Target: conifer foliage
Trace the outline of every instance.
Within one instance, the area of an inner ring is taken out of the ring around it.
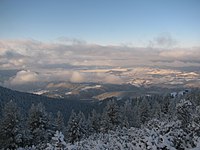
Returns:
[[[80,139],[84,137],[84,135],[86,132],[86,128],[85,124],[86,126],[85,118],[84,114],[80,112],[81,113],[77,114],[73,111],[72,112],[68,122],[66,134],[68,142],[73,143],[80,140]]]
[[[40,103],[37,105],[32,105],[32,107],[30,109],[28,119],[28,123],[27,121],[29,131],[30,131],[31,140],[31,144],[34,145],[38,145],[38,148],[44,148],[46,145],[42,143],[47,143],[51,137],[53,132],[51,130],[51,126],[48,114],[47,113],[44,106]]]
[[[0,149],[34,150],[36,149],[57,150],[69,150],[80,149],[84,150],[93,149],[123,149],[128,150],[132,149],[143,150],[145,149],[150,150],[189,150],[195,148],[200,150],[200,103],[199,90],[183,97],[155,96],[149,97],[142,97],[120,101],[115,98],[106,99],[107,101],[102,112],[100,111],[92,110],[89,114],[82,112],[78,112],[72,111],[69,120],[64,120],[64,116],[61,111],[54,115],[50,115],[41,103],[32,105],[27,116],[20,113],[20,110],[14,102],[10,101],[3,106],[2,113],[0,120]]]
[[[21,146],[23,141],[22,140],[22,134],[21,121],[19,109],[15,103],[12,100],[6,104],[3,110],[3,117],[0,123],[0,146],[1,148],[10,149],[15,149],[20,146]]]

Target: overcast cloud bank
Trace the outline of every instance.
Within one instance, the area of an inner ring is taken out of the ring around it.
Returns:
[[[18,69],[22,70],[18,72],[15,77],[10,78],[9,84],[23,84],[32,82],[47,81],[60,80],[74,82],[94,81],[99,82],[118,83],[122,83],[122,79],[116,76],[102,72],[96,71],[103,68],[107,68],[111,69],[116,68],[123,68],[139,66],[171,66],[175,67],[196,66],[200,66],[200,47],[186,48],[173,47],[176,45],[176,41],[169,36],[152,39],[151,46],[143,47],[112,46],[104,46],[93,44],[89,44],[84,41],[74,39],[62,38],[52,43],[33,40],[0,40],[0,69]]]

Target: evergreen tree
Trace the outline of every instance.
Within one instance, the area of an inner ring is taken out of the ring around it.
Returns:
[[[21,124],[20,113],[19,109],[16,104],[12,101],[11,101],[7,103],[3,109],[3,114],[2,119],[0,125],[0,148],[5,149],[15,149],[22,145],[23,144],[22,141],[23,141],[22,138],[23,136],[21,132],[22,131]]]
[[[85,130],[84,125],[85,123],[85,119],[84,115],[80,112],[78,115],[73,111],[72,110],[71,115],[67,124],[67,127],[66,136],[68,140],[68,142],[73,143],[80,140],[83,136],[84,138]]]
[[[64,133],[66,129],[64,124],[64,120],[63,115],[59,110],[57,113],[57,115],[55,119],[55,126],[56,130],[60,131],[60,132]]]
[[[88,133],[87,134],[88,130],[88,124],[86,123],[86,119],[84,114],[82,114],[84,113],[80,111],[78,115],[78,119],[80,131],[79,130],[80,134],[80,138],[85,138],[86,137]]]
[[[122,120],[123,126],[128,127],[126,128],[133,126],[134,122],[135,122],[134,117],[133,107],[131,101],[129,100],[125,102],[123,107],[121,107],[121,114],[122,114],[121,118],[123,118]]]
[[[189,123],[191,122],[193,109],[192,104],[190,101],[186,100],[183,99],[177,106],[177,116],[180,121],[181,121],[182,125],[182,127],[186,129]]]
[[[153,107],[152,110],[153,111],[152,114],[153,112],[153,117],[159,119],[161,118],[161,107],[157,100],[155,100],[152,107]]]
[[[49,118],[49,117],[46,111],[45,112],[45,107],[40,103],[36,106],[33,104],[29,112],[28,123],[28,128],[32,137],[31,142],[31,144],[36,146],[36,147],[40,149],[44,149],[46,146],[45,142],[46,144],[49,141],[53,133],[53,131],[51,129]]]
[[[161,110],[164,116],[167,116],[169,112],[170,106],[170,95],[166,95],[168,96],[164,96],[162,100]]]
[[[117,104],[113,98],[112,100],[110,100],[107,104],[106,108],[104,110],[102,117],[102,126],[101,130],[104,132],[107,132],[109,130],[114,130],[119,126],[121,125],[120,110]]]
[[[134,106],[133,109],[133,121],[131,126],[133,127],[140,128],[141,124],[140,118],[139,105],[138,104]]]
[[[88,120],[88,125],[89,127],[88,126],[90,134],[93,133],[99,133],[100,131],[100,115],[93,109],[91,113],[91,115],[89,115]]]
[[[64,134],[63,136],[62,132],[56,131],[56,132],[52,138],[51,143],[48,143],[47,146],[46,150],[62,150],[66,149],[67,144],[66,143],[64,140]]]
[[[139,105],[139,110],[140,120],[142,124],[146,123],[150,118],[151,114],[150,107],[150,105],[147,99],[145,98],[144,97]]]
[[[176,110],[178,109],[176,109],[177,101],[175,99],[171,99],[169,105],[168,117],[168,121],[169,119],[170,121],[176,119],[177,118],[176,114],[177,114]]]

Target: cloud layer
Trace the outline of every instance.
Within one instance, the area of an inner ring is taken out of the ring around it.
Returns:
[[[82,82],[87,82],[92,81],[96,82],[117,83],[122,83],[122,78],[112,75],[108,70],[115,68],[124,68],[139,66],[175,66],[179,67],[190,66],[200,66],[200,48],[198,47],[188,49],[184,48],[175,47],[176,41],[168,35],[163,35],[149,42],[151,46],[143,47],[110,46],[104,46],[86,43],[85,41],[65,38],[59,38],[58,41],[50,43],[32,40],[0,40],[0,69],[18,69],[22,70],[18,72],[15,77],[9,79],[10,84],[23,84],[32,82],[49,81],[59,81]],[[108,69],[104,73],[103,69]]]

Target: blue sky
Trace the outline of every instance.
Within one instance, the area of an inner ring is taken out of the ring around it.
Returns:
[[[60,37],[74,38],[93,43],[109,45],[132,43],[134,45],[141,45],[148,42],[163,33],[171,36],[179,42],[183,46],[199,46],[200,40],[200,0],[121,0],[0,0],[0,39],[32,39],[44,41],[53,41]]]

